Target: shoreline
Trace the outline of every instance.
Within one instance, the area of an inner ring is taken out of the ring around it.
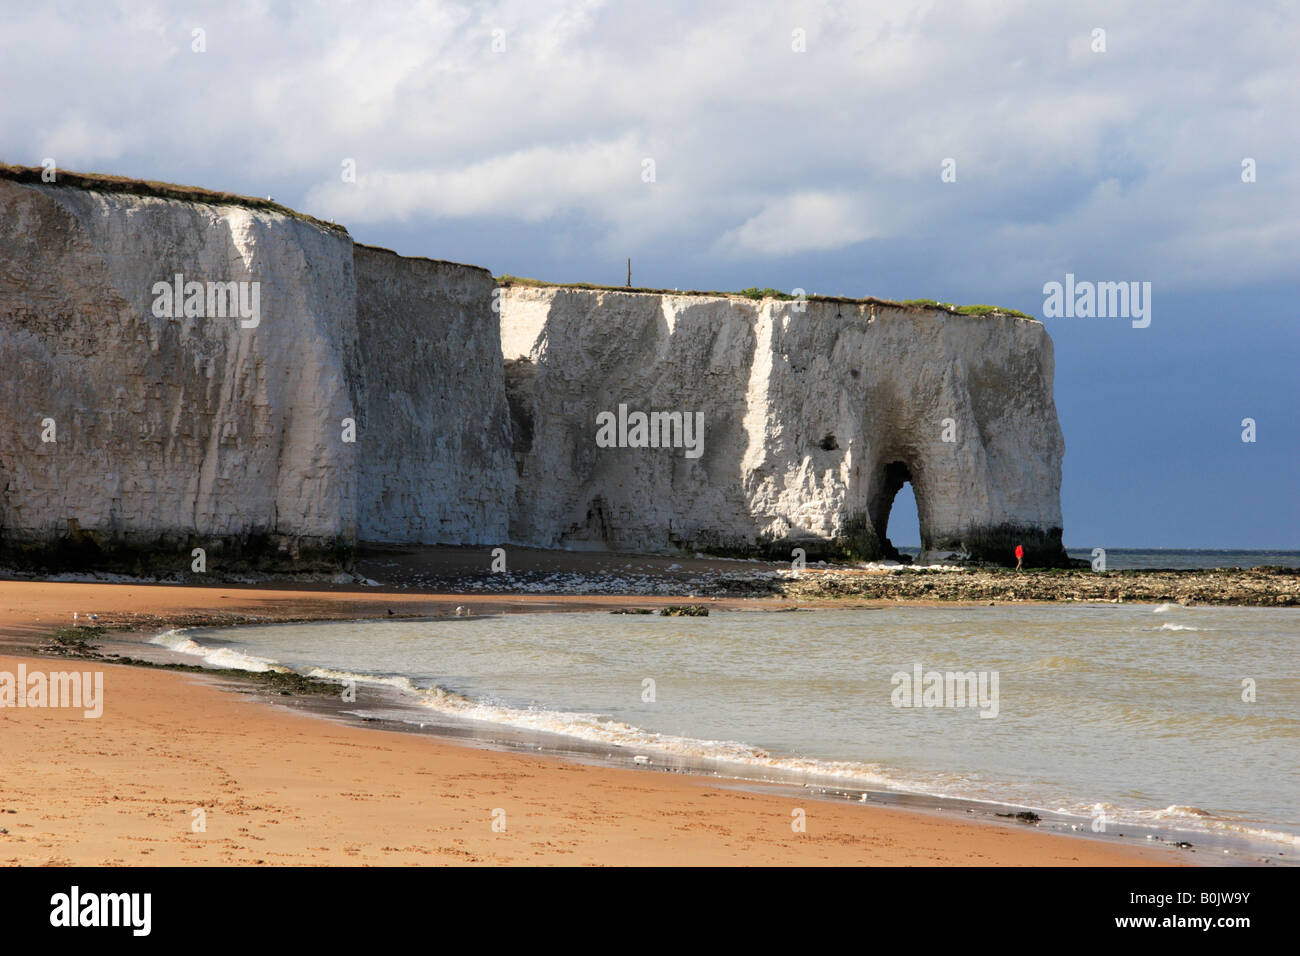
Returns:
[[[897,806],[908,798],[850,804],[827,788],[805,788],[803,795],[788,787],[778,795],[764,794],[765,782],[679,773],[656,773],[608,765],[588,766],[579,756],[533,755],[526,744],[509,749],[484,749],[479,743],[402,730],[379,729],[365,720],[339,726],[337,717],[330,723],[363,736],[348,744],[372,757],[391,748],[369,734],[397,736],[411,741],[400,748],[433,747],[441,761],[488,760],[505,776],[518,772],[516,761],[546,761],[549,790],[578,769],[596,776],[584,785],[602,787],[618,784],[618,812],[644,811],[643,800],[661,798],[663,780],[687,787],[692,801],[711,801],[733,794],[708,809],[736,803],[722,815],[700,823],[704,834],[726,830],[730,813],[743,812],[746,803],[762,798],[788,808],[791,800],[803,797],[860,837],[838,843],[828,859],[815,862],[941,863],[990,861],[1050,865],[1077,863],[1096,865],[1144,864],[1165,865],[1231,862],[1160,846],[1137,846],[1108,837],[1057,832],[993,819],[964,820],[952,807]],[[67,606],[84,606],[103,621],[142,615],[184,626],[202,623],[268,623],[273,620],[328,620],[384,616],[373,612],[376,604],[399,604],[404,616],[443,615],[471,599],[463,595],[362,595],[348,592],[246,590],[223,587],[196,589],[168,586],[53,584],[0,581],[0,636],[10,645],[0,650],[8,658],[33,655],[32,639],[68,622]],[[193,716],[160,705],[156,694],[175,695],[180,688],[222,682],[221,678],[102,663],[111,686],[105,697],[116,702],[126,696],[135,715],[185,725]],[[683,862],[813,862],[785,857],[794,851],[779,828],[766,836],[782,844],[778,857],[773,842],[762,851],[719,857],[703,846],[696,847],[701,856],[603,857],[588,845],[583,863]],[[480,613],[497,603],[515,611],[598,609],[642,603],[648,599],[526,597],[501,600],[486,597],[473,601]],[[899,832],[919,837],[919,828],[944,830],[943,851],[935,846],[918,856],[918,847],[890,841],[892,853],[855,855],[853,847],[862,848],[864,832]],[[237,695],[210,686],[206,689],[231,703],[253,727],[278,726],[285,715],[321,721],[322,714],[291,713],[285,707],[264,706],[269,698],[261,693],[254,716],[247,694]],[[636,828],[674,843],[681,826],[654,826],[642,819]],[[327,746],[306,744],[305,765],[332,762]],[[0,720],[10,724],[15,714],[46,716],[57,711],[0,711]],[[541,862],[578,862],[559,852],[543,855]],[[31,766],[32,755],[5,754],[17,766]],[[226,726],[227,744],[234,746],[249,734],[243,729],[232,735]],[[330,855],[309,854],[296,862],[330,862]],[[288,703],[297,711],[312,710],[290,697],[271,702]],[[534,862],[526,859],[500,860],[487,856],[470,862]],[[57,670],[64,657],[37,656]],[[27,735],[6,734],[6,750]],[[35,862],[35,858],[8,858],[0,849],[0,861]],[[432,754],[415,750],[411,759],[430,759]],[[741,600],[734,605],[753,609],[758,602]],[[569,793],[558,799],[565,805],[579,796]],[[570,842],[588,843],[568,829]],[[403,862],[430,862],[421,854]],[[229,709],[208,700],[204,708]],[[322,743],[334,731],[320,730]],[[763,601],[763,610],[782,610]],[[671,603],[670,599],[654,599],[648,603]],[[454,801],[465,795],[443,794]],[[83,729],[92,722],[73,722]]]
[[[12,865],[403,865],[407,864],[754,865],[955,864],[992,865],[1175,865],[1188,862],[1165,848],[1125,847],[1035,831],[1022,825],[967,822],[942,813],[845,804],[764,794],[688,776],[590,766],[551,755],[514,753],[463,746],[414,734],[347,726],[223,691],[211,679],[104,664],[106,696],[113,703],[112,738],[67,711],[47,710],[25,723],[23,734],[0,734],[0,750],[7,763],[24,767],[0,806],[0,863]],[[791,808],[806,809],[807,833],[791,832]],[[202,811],[204,831],[193,830],[196,811]],[[0,670],[19,659],[0,655]]]
[[[317,593],[358,592],[358,602],[375,604],[400,594],[407,599],[463,603],[487,599],[511,607],[522,603],[620,600],[625,603],[691,600],[766,605],[779,602],[818,607],[1070,603],[1135,603],[1300,608],[1300,567],[1270,565],[1224,568],[1127,568],[1096,572],[1086,568],[1013,570],[1001,567],[811,564],[796,573],[788,563],[708,556],[638,554],[596,551],[561,551],[511,547],[507,555],[509,570],[492,571],[491,549],[465,546],[363,549],[350,572],[299,574],[178,573],[164,579],[97,572],[61,572],[51,578],[32,571],[0,569],[0,581],[130,585],[140,587],[227,588],[297,594],[304,602]]]
[[[533,728],[510,720],[471,719],[422,705],[419,699],[379,678],[373,682],[356,675],[356,700],[345,705],[340,703],[337,677],[305,677],[314,667],[306,663],[288,676],[317,685],[321,693],[305,692],[302,709],[358,727],[373,726],[401,732],[423,734],[469,746],[509,752],[541,752],[594,765],[693,775],[718,784],[754,791],[809,795],[816,798],[923,810],[989,822],[1029,815],[1037,832],[1051,832],[1124,845],[1194,848],[1194,853],[1222,855],[1203,863],[1232,866],[1265,863],[1290,865],[1291,843],[1279,844],[1261,834],[1246,831],[1203,829],[1171,822],[1112,821],[1108,833],[1090,833],[1091,817],[1058,809],[1054,803],[1017,801],[1010,794],[975,796],[939,795],[917,790],[855,781],[834,773],[782,767],[779,754],[776,764],[751,764],[703,754],[685,755],[657,749],[654,744],[631,746],[579,735]],[[197,627],[208,634],[180,633],[192,640],[204,640],[203,651],[175,649],[170,643],[121,642],[112,649],[125,654],[144,652],[148,665],[167,667],[170,660],[185,668],[221,668],[220,662],[207,663],[208,654],[239,636]],[[252,690],[276,702],[274,674],[239,670],[217,671],[232,682],[259,685]],[[778,609],[757,609],[751,606],[729,610],[778,613]],[[511,613],[534,613],[526,608],[515,608]],[[418,621],[449,620],[445,618],[414,618]],[[393,619],[365,619],[379,624]],[[271,677],[271,690],[263,682]]]

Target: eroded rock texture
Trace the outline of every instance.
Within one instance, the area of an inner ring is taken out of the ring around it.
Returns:
[[[520,481],[511,533],[519,540],[543,546],[764,551],[785,556],[796,546],[815,554],[889,555],[887,520],[894,497],[906,480],[913,483],[924,549],[932,556],[953,551],[1005,562],[1019,542],[1033,564],[1061,562],[1059,485],[1064,445],[1052,396],[1052,344],[1041,322],[999,314],[978,316],[865,302],[751,300],[743,297],[665,295],[513,285],[503,297],[502,338],[514,422],[529,422],[529,437],[515,442]],[[597,416],[624,404],[629,410],[703,412],[706,424],[703,454],[691,460],[681,448],[598,447]]]
[[[486,269],[401,255],[360,245],[355,247],[359,348],[365,376],[364,401],[359,402],[358,536],[365,542],[501,544],[508,535],[508,506],[514,495],[515,474],[511,461],[511,433],[505,394],[497,317],[490,309],[496,283]]]
[[[486,270],[355,245],[345,231],[264,203],[173,187],[136,194],[103,186],[43,184],[7,167],[0,187],[0,560],[42,566],[185,570],[200,546],[213,566],[337,567],[359,542],[657,550],[679,548],[748,554],[889,557],[888,521],[893,498],[906,481],[915,487],[924,549],[1008,561],[1015,544],[1025,545],[1031,563],[1060,563],[1062,439],[1052,398],[1052,345],[1040,322],[1001,314],[976,316],[869,301],[761,302],[738,296],[668,295],[512,284],[500,292]],[[158,314],[156,283],[256,283],[260,291],[257,323],[210,314]],[[667,427],[667,447],[637,447],[636,412],[704,423],[699,447],[681,447],[690,434]],[[613,448],[597,440],[603,415],[619,416],[623,417]]]
[[[490,307],[492,279],[480,269],[356,248],[347,233],[269,210],[0,180],[0,552],[24,563],[189,569],[191,548],[203,547],[216,564],[307,568],[344,563],[357,540],[476,543],[505,537],[505,501],[513,489],[498,332]],[[247,329],[238,317],[157,317],[154,285],[179,273],[189,282],[259,282],[260,321]],[[348,418],[356,421],[355,442],[344,441]]]

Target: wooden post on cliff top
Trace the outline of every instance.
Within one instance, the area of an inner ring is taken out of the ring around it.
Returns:
[[[630,256],[627,260],[627,274],[626,285],[629,289],[631,286],[631,277]]]

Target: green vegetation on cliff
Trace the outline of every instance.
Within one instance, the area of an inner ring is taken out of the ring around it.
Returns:
[[[157,181],[140,180],[116,175],[76,172],[56,169],[54,182],[44,182],[45,168],[0,164],[0,179],[26,184],[80,188],[88,191],[106,193],[119,193],[206,204],[236,206],[273,212],[309,223],[322,228],[348,234],[344,226],[320,220],[282,205],[272,200]]]
[[[726,297],[741,297],[759,301],[768,298],[780,301],[796,301],[798,296],[770,288],[750,287],[739,291],[691,290],[602,285],[582,282],[561,283],[504,274],[495,278],[498,285],[583,290],[635,294]],[[887,308],[912,309],[932,309],[953,314],[977,316],[1001,315],[1038,321],[1034,317],[1014,309],[982,304],[959,306],[930,299],[918,299],[898,301],[869,297],[858,298],[812,294],[805,297],[809,302],[827,302],[857,305],[875,305]]]

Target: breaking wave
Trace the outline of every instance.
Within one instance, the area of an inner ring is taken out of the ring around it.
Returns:
[[[192,639],[180,629],[171,629],[153,637],[150,642],[180,653],[191,654],[202,658],[205,663],[217,668],[242,670],[252,672],[265,672],[273,670],[284,673],[290,669],[278,665],[273,661],[253,656],[235,649],[205,647]]]

